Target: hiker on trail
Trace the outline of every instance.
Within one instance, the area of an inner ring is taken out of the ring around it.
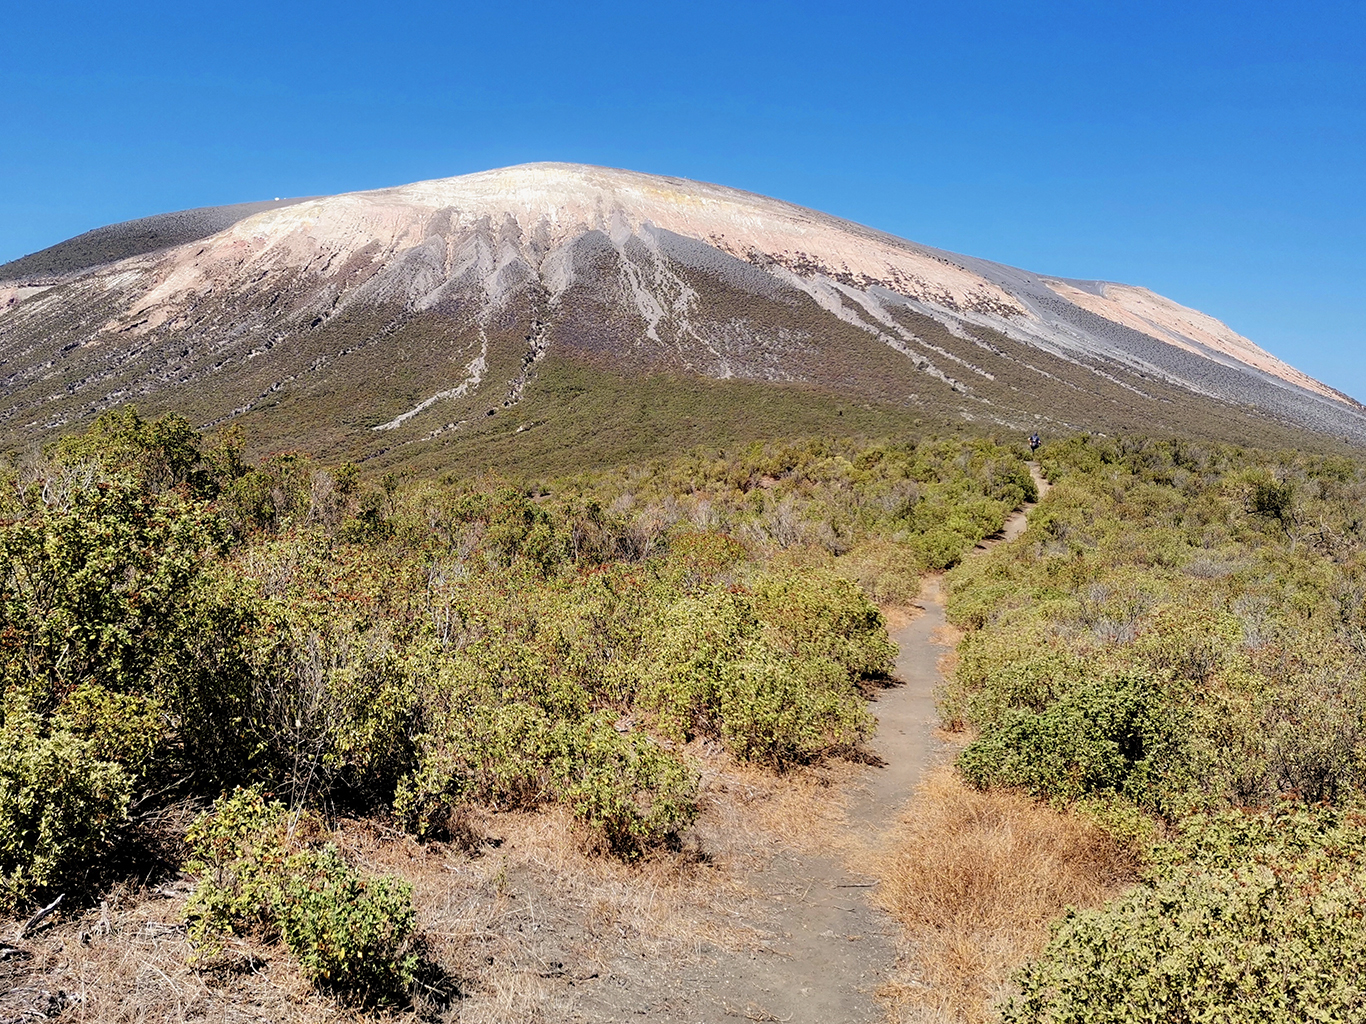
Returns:
[[[1037,451],[1041,443],[1040,435],[1036,432],[1029,437],[1029,442],[1031,454]]]

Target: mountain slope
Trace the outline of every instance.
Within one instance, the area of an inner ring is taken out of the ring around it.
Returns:
[[[304,201],[300,198],[263,201],[194,209],[150,216],[95,229],[42,250],[0,266],[0,281],[22,280],[31,283],[53,283],[99,266],[133,256],[155,252],[208,237],[256,213]]]
[[[14,444],[75,425],[111,406],[134,400],[146,411],[179,408],[207,427],[241,420],[270,447],[301,444],[338,457],[426,458],[569,412],[552,401],[556,380],[595,378],[618,394],[649,375],[700,383],[755,382],[781,386],[796,401],[834,408],[836,396],[883,410],[896,422],[989,424],[1008,429],[1134,429],[1282,443],[1304,430],[1366,443],[1366,409],[1266,353],[1214,319],[1133,286],[1055,279],[936,250],[786,203],[714,185],[578,165],[536,164],[364,193],[297,201],[235,220],[214,234],[45,278],[22,260],[0,269],[0,432]]]

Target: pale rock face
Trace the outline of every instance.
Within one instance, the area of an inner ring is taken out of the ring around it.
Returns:
[[[46,286],[0,285],[0,316],[21,302],[47,290]]]
[[[1366,437],[1362,406],[1282,362],[1213,318],[1135,286],[1053,279],[920,245],[787,203],[716,185],[581,165],[533,164],[379,190],[300,201],[254,213],[207,237],[75,273],[62,280],[0,282],[0,365],[9,365],[14,402],[0,417],[50,429],[76,413],[41,415],[34,410],[51,399],[90,410],[173,389],[219,390],[244,365],[255,375],[211,422],[221,422],[276,399],[326,367],[402,333],[409,318],[428,316],[450,326],[443,341],[424,342],[426,376],[370,421],[369,431],[403,434],[435,418],[435,433],[455,426],[439,417],[479,393],[505,405],[518,402],[546,352],[566,343],[652,366],[711,376],[783,381],[853,380],[868,367],[844,374],[832,360],[867,361],[849,338],[822,362],[821,339],[844,332],[894,357],[905,372],[964,397],[963,417],[1016,423],[1000,405],[1015,382],[998,380],[1006,357],[1023,373],[1059,382],[1030,352],[1062,360],[1086,378],[1150,401],[1153,381],[1219,402],[1264,408],[1276,421]],[[280,354],[309,340],[322,327],[369,311],[387,309],[394,323],[334,351],[312,352],[300,366]],[[504,356],[508,318],[527,317],[524,352]],[[804,305],[829,318],[830,328],[788,314]],[[888,385],[888,393],[915,396],[920,386]],[[1043,411],[1065,423],[1066,408]],[[41,383],[62,378],[62,392]]]
[[[591,231],[603,232],[620,249],[631,237],[648,239],[657,229],[700,240],[725,253],[750,262],[760,260],[792,269],[813,265],[866,284],[879,284],[904,296],[952,309],[989,310],[1008,317],[1027,312],[1004,290],[963,268],[919,252],[904,243],[792,205],[730,189],[627,172],[567,165],[531,165],[305,202],[245,219],[204,244],[187,245],[155,266],[144,294],[113,329],[149,330],[165,322],[173,306],[207,294],[217,281],[289,267],[308,269],[322,277],[363,251],[373,263],[386,264],[426,244],[434,233],[450,241],[482,228],[495,230],[502,240],[495,251],[435,252],[445,271],[413,284],[408,298],[420,307],[454,279],[476,270],[490,301],[498,302],[508,290],[499,273],[519,261],[535,271],[545,267],[553,299],[571,283],[562,261],[554,258],[565,246]],[[650,318],[649,300],[637,290],[642,313]]]
[[[1217,353],[1280,378],[1290,383],[1330,398],[1341,398],[1338,393],[1270,354],[1213,317],[1183,306],[1143,288],[1119,284],[1103,283],[1099,295],[1080,289],[1061,281],[1046,281],[1050,288],[1063,298],[1110,320],[1197,355]]]
[[[717,186],[671,180],[630,172],[559,165],[533,165],[412,185],[369,195],[434,210],[449,207],[470,218],[511,216],[524,236],[542,238],[551,250],[590,230],[603,231],[618,245],[648,226],[704,241],[722,251],[746,260],[758,255],[786,265],[801,259],[813,259],[842,274],[883,284],[907,295],[964,307],[993,302],[1020,315],[1025,311],[1004,291],[965,269],[930,258],[871,232],[856,232],[837,220],[778,201]]]
[[[450,211],[442,233],[454,238],[485,223],[506,238],[496,251],[441,253],[446,273],[412,283],[407,298],[421,309],[453,278],[477,271],[490,301],[498,302],[507,291],[498,272],[521,261],[543,271],[553,299],[573,281],[558,250],[590,231],[601,231],[619,247],[653,228],[704,241],[719,250],[749,262],[762,261],[789,268],[784,280],[804,286],[809,276],[793,270],[813,264],[834,275],[884,287],[908,298],[952,311],[1022,319],[1019,328],[1033,333],[1035,316],[1011,294],[978,274],[902,241],[779,201],[723,187],[596,167],[542,163],[309,201],[247,218],[216,237],[200,252],[181,251],[153,268],[146,293],[112,329],[149,330],[166,322],[176,304],[208,293],[216,283],[246,272],[268,273],[272,268],[313,268],[320,277],[364,250],[380,265],[424,244],[439,212]],[[1047,286],[1070,302],[1155,339],[1201,355],[1201,346],[1330,398],[1336,393],[1256,346],[1215,319],[1137,287],[1106,283],[1098,295],[1049,279]],[[849,322],[863,321],[825,286],[805,287],[822,306]],[[640,312],[652,323],[659,319],[658,305],[643,288],[634,289]],[[122,270],[108,284],[126,285],[131,273]]]

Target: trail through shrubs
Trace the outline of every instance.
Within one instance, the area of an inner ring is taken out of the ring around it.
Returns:
[[[362,997],[408,984],[411,904],[402,883],[358,875],[326,841],[325,822],[339,812],[379,816],[423,838],[477,842],[470,812],[561,805],[574,814],[585,846],[629,861],[678,844],[697,813],[697,769],[688,744],[713,744],[775,772],[853,751],[872,726],[863,689],[887,672],[895,654],[874,601],[908,598],[923,570],[951,565],[1036,492],[1019,449],[981,439],[879,444],[818,440],[761,445],[558,480],[364,478],[353,466],[325,467],[297,452],[251,462],[233,433],[207,441],[174,415],[150,422],[129,411],[105,414],[88,433],[62,440],[40,461],[0,473],[0,826],[0,904],[14,913],[90,877],[91,866],[133,836],[150,811],[174,801],[217,802],[191,831],[192,934],[205,950],[240,928],[280,938],[311,980]]]

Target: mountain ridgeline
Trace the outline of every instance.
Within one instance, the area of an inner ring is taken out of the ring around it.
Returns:
[[[1220,322],[1135,286],[1051,278],[917,244],[793,205],[716,185],[578,165],[535,164],[370,192],[167,214],[98,230],[0,267],[0,442],[14,450],[80,427],[105,410],[132,402],[148,413],[175,409],[206,430],[240,422],[261,449],[305,448],[325,458],[425,465],[484,464],[566,469],[572,460],[662,453],[682,446],[799,431],[890,432],[910,428],[1178,433],[1263,445],[1366,444],[1366,408],[1270,355]]]

